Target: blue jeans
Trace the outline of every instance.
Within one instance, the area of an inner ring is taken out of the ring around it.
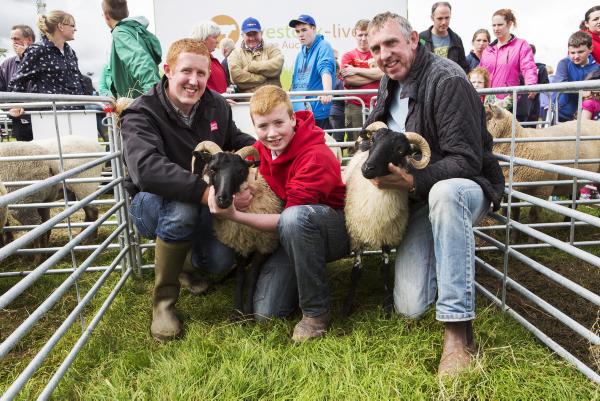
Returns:
[[[330,310],[330,294],[326,271],[326,263],[346,256],[349,252],[349,241],[345,226],[343,210],[335,210],[327,206],[319,204],[296,206],[285,209],[281,215],[278,225],[278,232],[281,245],[262,267],[258,281],[254,299],[254,312],[258,319],[273,317],[283,317],[292,313],[299,305],[304,315],[312,317],[320,315]]]
[[[129,213],[140,235],[149,239],[159,238],[166,242],[187,241],[192,241],[192,265],[208,273],[218,274],[228,271],[234,263],[234,252],[217,240],[212,227],[212,217],[207,206],[182,202],[166,199],[158,195],[146,192],[139,192],[134,197],[131,203]]]
[[[472,320],[475,316],[475,287],[474,283],[475,265],[475,244],[472,226],[485,216],[491,204],[477,183],[467,179],[457,178],[440,181],[433,186],[429,194],[428,205],[419,204],[412,208],[407,230],[402,243],[397,250],[395,265],[394,304],[397,312],[410,318],[420,318],[434,302],[437,290],[436,320],[454,322]]]

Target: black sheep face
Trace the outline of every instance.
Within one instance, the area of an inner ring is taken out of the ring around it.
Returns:
[[[216,201],[218,206],[223,209],[227,208],[233,203],[233,195],[239,192],[241,186],[247,179],[249,172],[249,167],[256,165],[256,162],[243,160],[239,155],[227,152],[223,152],[212,154],[204,152],[196,152],[194,156],[202,159],[205,165],[204,171],[204,175],[208,177],[208,184],[214,186]]]
[[[412,154],[411,146],[405,135],[386,128],[382,128],[374,132],[370,140],[371,144],[368,157],[362,167],[362,173],[365,178],[369,179],[390,174],[388,167],[388,162],[400,167],[407,168],[407,156]]]

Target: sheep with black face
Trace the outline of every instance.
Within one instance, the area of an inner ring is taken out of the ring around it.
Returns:
[[[216,202],[219,207],[224,209],[229,207],[233,202],[233,195],[249,187],[253,197],[248,209],[248,213],[271,214],[279,214],[283,209],[283,203],[270,188],[258,171],[259,157],[258,151],[252,146],[245,147],[235,153],[223,152],[217,144],[209,141],[203,141],[194,150],[192,162],[192,172],[197,173],[203,172],[206,181],[214,187]],[[266,232],[226,219],[215,219],[213,224],[217,238],[224,244],[233,249],[239,256],[236,265],[236,277],[235,308],[237,313],[250,316],[253,312],[253,297],[257,279],[262,265],[269,255],[275,251],[279,245],[277,233]],[[245,286],[245,269],[248,257],[252,257],[249,272],[249,280]],[[249,156],[253,156],[255,160],[251,161],[245,160]],[[244,299],[244,287],[248,288]]]
[[[389,259],[390,249],[401,242],[406,228],[409,212],[408,191],[395,189],[379,189],[368,180],[373,178],[390,174],[387,164],[392,163],[399,167],[419,169],[425,168],[429,162],[431,152],[425,139],[416,133],[400,133],[390,130],[383,122],[375,122],[367,127],[361,135],[359,147],[360,151],[354,155],[344,173],[344,179],[347,189],[345,207],[346,226],[351,240],[351,248],[356,253],[352,274],[351,288],[344,306],[344,313],[349,314],[352,306],[352,302],[362,267],[361,255],[366,248],[382,249],[383,263],[381,270],[384,282],[386,308],[391,308],[393,283],[390,272]],[[422,153],[419,161],[413,157],[414,148]]]

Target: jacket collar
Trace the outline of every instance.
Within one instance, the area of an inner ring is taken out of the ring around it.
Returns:
[[[308,47],[305,45],[302,46],[302,51],[305,55],[309,54],[312,50],[313,49],[317,46],[319,42],[320,42],[325,39],[324,38],[322,34],[316,34],[315,38],[313,42],[310,47]]]
[[[497,49],[498,39],[496,39],[490,43],[487,45],[493,49]],[[505,45],[505,46],[509,44],[515,40],[516,38],[517,37],[513,34],[510,34],[510,38],[508,42]]]
[[[53,41],[51,41],[47,36],[43,35],[42,35],[39,43],[43,46],[49,48],[49,49],[54,48],[60,52],[60,51]],[[63,54],[66,55],[71,55],[72,51],[70,45],[66,42],[64,43]]]
[[[432,24],[424,33],[423,37],[426,41],[431,42],[432,42],[432,38],[433,34],[432,32],[433,26]],[[450,38],[451,45],[455,43],[456,41],[455,37],[457,36],[452,30],[451,28],[448,28],[448,35]]]

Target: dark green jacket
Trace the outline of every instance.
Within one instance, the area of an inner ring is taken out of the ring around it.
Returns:
[[[128,97],[135,98],[146,92],[160,81],[158,66],[161,60],[161,46],[156,36],[147,30],[148,22],[145,17],[133,17],[119,21],[112,31],[113,39],[109,67],[112,80],[110,89],[114,97]]]

